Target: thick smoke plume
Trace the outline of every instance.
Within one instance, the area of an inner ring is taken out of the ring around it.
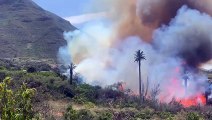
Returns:
[[[201,14],[201,13],[195,10],[184,10],[187,8],[183,7],[179,11],[177,16],[171,22],[168,27],[164,26],[155,31],[154,38],[154,42],[156,47],[158,47],[158,50],[166,54],[171,54],[175,56],[181,57],[188,65],[192,67],[196,67],[202,63],[209,61],[212,57],[212,41],[210,27],[212,27],[211,19],[212,19],[209,15],[205,14]]]
[[[59,59],[64,64],[70,64],[70,62],[77,64],[76,71],[82,75],[87,83],[97,85],[105,86],[120,82],[125,82],[127,87],[137,92],[138,88],[138,65],[133,61],[135,51],[141,49],[145,54],[147,60],[143,61],[141,65],[142,71],[142,80],[146,82],[147,78],[149,79],[151,90],[155,85],[160,84],[161,93],[159,96],[160,100],[168,102],[174,97],[178,99],[182,99],[194,96],[204,92],[204,85],[206,82],[206,77],[197,71],[199,65],[212,59],[212,32],[209,30],[212,28],[211,7],[211,2],[208,0],[200,0],[206,2],[201,4],[196,0],[115,0],[106,0],[98,1],[92,4],[95,5],[95,11],[105,12],[108,16],[104,19],[100,19],[87,23],[82,29],[71,32],[65,32],[64,37],[67,41],[67,46],[61,47],[59,51]],[[189,78],[187,87],[185,86],[184,79],[185,75]],[[188,74],[184,74],[186,70]]]

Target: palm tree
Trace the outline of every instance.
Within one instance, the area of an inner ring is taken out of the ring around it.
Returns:
[[[74,70],[76,66],[72,63],[71,63],[69,67],[70,71],[70,84],[72,84],[73,78],[73,70]]]
[[[138,50],[137,52],[136,50],[135,58],[135,62],[138,62],[139,68],[139,92],[140,100],[143,101],[142,93],[141,92],[142,90],[141,85],[144,87],[142,84],[141,77],[141,60],[145,60],[144,52],[140,50]],[[144,88],[143,87],[143,89],[144,89]],[[144,93],[143,92],[143,94],[144,94]]]

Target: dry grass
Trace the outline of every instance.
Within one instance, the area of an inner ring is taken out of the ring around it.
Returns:
[[[50,112],[55,119],[58,120],[62,120],[62,119],[67,107],[68,107],[69,103],[69,101],[65,100],[57,100],[55,101],[52,100],[48,101],[48,103],[50,108]]]

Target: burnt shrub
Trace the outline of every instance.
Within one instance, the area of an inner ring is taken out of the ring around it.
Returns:
[[[115,100],[122,97],[123,96],[124,96],[123,92],[118,91],[116,90],[108,89],[104,89],[102,92],[102,96],[103,94],[105,98],[108,99],[115,99]]]
[[[32,67],[28,67],[27,70],[28,73],[35,73],[37,71],[36,68]]]
[[[160,102],[150,103],[155,105],[152,105],[152,106],[155,110],[165,112],[169,112],[173,114],[175,114],[183,109],[183,107],[179,102],[175,101],[175,100],[174,98],[171,102],[167,103],[158,103]]]
[[[140,99],[136,96],[125,95],[125,96],[120,99],[119,99],[115,101],[120,101],[119,104],[121,105],[119,105],[121,108],[130,107],[136,108],[141,106],[139,106],[140,104],[139,103]]]
[[[53,70],[50,65],[44,62],[27,62],[22,65],[24,68],[28,68],[33,67],[34,68],[38,71],[49,71]]]
[[[68,97],[73,98],[74,96],[74,95],[73,91],[69,88],[64,88],[63,93]]]
[[[41,82],[37,81],[32,81],[32,80],[28,82],[27,86],[31,88],[37,88],[41,86],[43,84]]]

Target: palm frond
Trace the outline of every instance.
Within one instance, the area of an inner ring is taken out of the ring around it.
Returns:
[[[77,66],[75,64],[72,63],[68,66],[70,70],[71,68],[72,70],[76,68]]]
[[[135,62],[138,62],[142,60],[146,60],[145,56],[143,51],[139,50],[138,49],[134,55]]]

